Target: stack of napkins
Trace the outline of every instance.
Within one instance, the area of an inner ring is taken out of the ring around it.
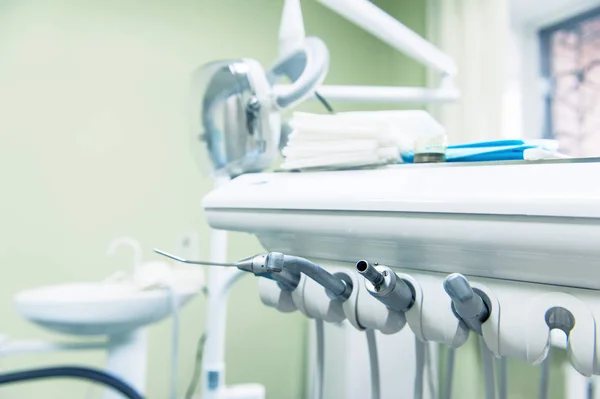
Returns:
[[[330,115],[313,114],[296,112],[290,122],[293,131],[289,136],[287,144],[281,152],[285,158],[281,168],[286,170],[305,169],[342,169],[381,165],[401,162],[401,154],[412,150],[415,140],[424,137],[433,137],[446,134],[444,130],[427,112],[418,110],[402,111],[350,112]]]

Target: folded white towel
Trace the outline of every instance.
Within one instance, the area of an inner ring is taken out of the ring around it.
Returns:
[[[333,169],[359,167],[401,162],[400,152],[413,150],[415,141],[419,139],[444,135],[446,131],[427,112],[418,110],[402,111],[353,112],[324,115],[295,112],[290,123],[293,130],[282,153],[285,158],[281,167],[286,170],[298,169],[321,168]]]

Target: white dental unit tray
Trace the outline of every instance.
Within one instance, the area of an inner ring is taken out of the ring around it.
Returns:
[[[246,232],[256,235],[267,250],[310,258],[332,271],[347,274],[357,292],[358,301],[334,305],[323,290],[316,289],[309,279],[300,293],[291,295],[295,307],[308,317],[340,322],[345,316],[356,328],[383,328],[365,325],[368,318],[385,307],[370,305],[354,266],[358,260],[364,259],[391,267],[415,288],[415,303],[405,314],[407,324],[418,340],[458,347],[466,342],[469,331],[453,314],[451,300],[442,287],[448,273],[463,273],[486,300],[491,315],[482,326],[482,339],[495,356],[519,359],[531,364],[539,364],[547,356],[552,330],[562,330],[569,338],[551,342],[567,348],[571,364],[582,376],[600,375],[600,329],[596,329],[596,319],[600,320],[600,198],[600,186],[594,177],[600,176],[600,162],[596,159],[531,162],[396,165],[380,169],[326,172],[249,174],[239,177],[205,197],[204,204],[208,221],[213,228]],[[290,312],[276,284],[258,284],[264,305]],[[335,321],[330,313],[337,306],[347,310]],[[295,301],[299,294],[304,302]]]
[[[250,174],[239,177],[208,195],[203,202],[210,225],[218,229],[242,231],[255,234],[267,250],[320,259],[353,262],[365,258],[394,267],[447,273],[458,272],[475,276],[600,290],[600,245],[600,184],[596,181],[600,174],[600,160],[573,160],[471,164],[420,164],[391,166],[383,169],[327,172]]]

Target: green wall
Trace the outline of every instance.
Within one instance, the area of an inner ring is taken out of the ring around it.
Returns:
[[[0,204],[0,263],[3,273],[0,282],[0,333],[16,338],[55,337],[19,318],[12,310],[11,296],[23,289],[60,282],[101,279],[118,269],[129,269],[129,257],[124,252],[109,260],[105,255],[107,245],[116,236],[129,235],[141,240],[146,258],[152,258],[151,247],[173,248],[179,235],[189,230],[199,230],[203,254],[208,252],[208,231],[199,201],[211,186],[211,180],[200,172],[190,156],[186,102],[190,72],[199,65],[218,58],[253,57],[267,65],[276,57],[277,33],[282,0],[112,0],[102,1],[58,0],[47,2],[31,0],[3,0],[0,4],[0,180],[3,186]],[[266,385],[270,398],[304,398],[305,320],[297,314],[281,315],[260,305],[256,292],[256,281],[247,277],[231,295],[227,343],[227,383],[260,382]],[[303,1],[307,31],[324,39],[332,51],[331,72],[326,82],[338,84],[423,84],[425,73],[417,64],[393,53],[388,47],[312,1]],[[150,327],[149,398],[165,398],[168,384],[169,322]],[[180,391],[190,379],[196,340],[203,329],[205,300],[199,296],[182,311]],[[0,389],[0,397],[82,398],[88,388],[84,383],[63,381],[22,385]],[[81,353],[0,358],[0,367],[4,370],[59,363],[84,363],[100,366],[105,358],[101,353]],[[421,32],[424,27],[424,2],[388,0],[377,2]],[[231,234],[229,257],[234,260],[262,250],[253,236]],[[335,105],[340,110],[363,106]],[[315,103],[303,108],[321,110]]]
[[[45,284],[103,278],[117,269],[130,267],[126,253],[109,260],[104,256],[109,240],[127,234],[139,238],[149,259],[152,246],[172,248],[180,234],[194,229],[200,232],[202,253],[208,253],[208,231],[200,205],[200,198],[211,189],[211,180],[200,172],[190,156],[186,102],[190,72],[198,65],[218,58],[253,57],[267,65],[276,57],[277,33],[282,0],[165,0],[99,1],[57,0],[50,2],[27,0],[5,0],[0,3],[0,176],[3,186],[0,204],[0,264],[4,275],[0,282],[0,332],[16,338],[53,337],[18,317],[12,310],[11,297],[20,290]],[[265,384],[270,398],[304,398],[305,342],[306,322],[299,314],[283,315],[261,306],[256,294],[256,280],[245,278],[231,295],[227,337],[227,383],[258,382]],[[307,33],[322,37],[329,46],[332,58],[327,83],[424,85],[427,75],[422,67],[310,0],[303,1]],[[149,398],[166,398],[168,380],[169,322],[150,327]],[[180,391],[190,379],[196,340],[203,329],[205,300],[199,296],[182,311]],[[457,352],[458,364],[454,397],[477,398],[482,396],[477,344],[472,340]],[[84,383],[63,381],[23,385],[0,389],[0,398],[37,397],[69,399],[83,397],[88,388]],[[86,363],[100,366],[105,358],[99,353],[24,356],[0,359],[1,370],[57,363]],[[381,0],[376,2],[416,31],[425,33],[425,2],[412,0]],[[510,361],[511,398],[529,398],[536,392],[539,370],[519,362]],[[262,251],[255,238],[244,234],[231,234],[229,257],[233,260]],[[378,109],[374,104],[333,104],[338,109]],[[559,399],[563,381],[553,377],[553,396]],[[321,112],[321,106],[312,102],[301,109]],[[565,356],[559,351],[554,361],[557,366]]]

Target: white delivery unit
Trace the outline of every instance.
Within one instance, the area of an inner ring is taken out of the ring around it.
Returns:
[[[579,161],[548,161],[541,163],[441,164],[400,165],[371,170],[300,173],[269,173],[244,175],[208,195],[203,202],[209,222],[213,228],[248,232],[256,235],[268,250],[315,258],[353,262],[364,257],[394,267],[442,272],[460,272],[468,275],[587,288],[600,289],[600,184],[596,181],[600,173],[600,162]]]
[[[418,289],[418,303],[406,313],[406,323],[420,340],[459,346],[465,342],[467,333],[451,313],[451,303],[441,285],[448,273],[461,272],[489,299],[490,317],[482,326],[484,343],[495,355],[517,358],[536,365],[546,357],[551,329],[562,329],[569,337],[567,345],[572,366],[583,375],[600,374],[600,333],[595,319],[600,317],[600,232],[600,186],[595,180],[600,174],[600,159],[533,162],[512,162],[465,164],[420,164],[391,166],[379,169],[323,172],[250,174],[239,177],[205,197],[204,206],[209,223],[213,228],[246,232],[256,235],[266,249],[309,258],[325,266],[352,266],[362,258],[392,267],[410,279]],[[369,393],[360,392],[358,379],[347,366],[343,385],[355,389],[355,396],[336,392],[337,397],[366,397]],[[390,372],[390,379],[381,380],[400,383],[397,359],[381,359],[383,373]],[[383,398],[395,388],[382,385]],[[347,361],[366,362],[354,359],[352,351],[346,351]]]

